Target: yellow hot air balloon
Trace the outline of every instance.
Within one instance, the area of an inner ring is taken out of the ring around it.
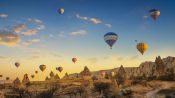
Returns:
[[[136,47],[137,47],[138,51],[143,55],[144,53],[148,48],[148,44],[146,43],[140,42],[142,43],[138,43]]]

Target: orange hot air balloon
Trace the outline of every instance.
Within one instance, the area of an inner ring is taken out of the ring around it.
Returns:
[[[15,62],[15,66],[18,68],[20,65],[20,63],[19,62]]]
[[[38,74],[38,71],[35,71],[35,74]]]
[[[39,67],[41,71],[44,71],[46,69],[46,65],[40,65]]]
[[[72,62],[76,63],[77,59],[78,58],[72,58]]]
[[[146,43],[140,42],[142,43],[138,43],[136,47],[141,54],[143,55],[144,53],[148,48],[148,44]]]

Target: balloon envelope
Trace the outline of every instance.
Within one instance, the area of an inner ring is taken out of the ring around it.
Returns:
[[[39,71],[35,71],[35,74],[39,73],[37,72]]]
[[[141,54],[143,55],[144,53],[148,48],[148,44],[146,43],[140,42],[142,43],[138,43],[136,47]]]
[[[32,78],[36,77],[34,76],[36,75],[31,75]]]
[[[15,66],[18,68],[20,65],[20,63],[19,62],[15,62]]]
[[[77,60],[77,58],[72,58],[72,62],[74,62],[74,64]]]
[[[46,65],[40,65],[39,67],[41,71],[44,71],[46,69]]]
[[[63,15],[64,13],[64,8],[59,8],[58,10],[59,14]]]
[[[62,72],[63,68],[61,67],[59,67],[58,71],[59,69],[59,72]]]
[[[113,32],[109,32],[105,34],[104,37],[105,42],[109,45],[112,50],[112,47],[118,39],[118,35]]]
[[[62,72],[63,68],[61,67],[56,67],[56,71],[57,70],[60,72]]]
[[[155,20],[160,16],[160,10],[156,9],[151,9],[149,12],[151,17]]]

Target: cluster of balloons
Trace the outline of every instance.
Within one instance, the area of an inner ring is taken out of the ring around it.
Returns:
[[[118,35],[116,33],[112,32],[109,32],[104,35],[104,40],[108,45],[110,48],[111,50],[113,46],[117,41],[118,39]],[[148,48],[148,44],[144,42],[139,42],[136,46],[137,50],[143,55],[144,53]],[[157,20],[157,19],[160,15],[160,10],[156,9],[151,9],[149,12],[150,16],[155,20]],[[43,65],[43,64],[39,66],[39,68],[42,72],[46,69],[46,65]],[[59,14],[63,15],[64,13],[64,8],[59,8],[58,11]],[[56,67],[56,70],[60,72],[62,72],[63,68],[61,67]],[[77,62],[77,58],[73,57],[75,58],[72,58],[72,62],[75,63]],[[19,62],[15,62],[15,66],[18,68],[20,65],[20,63]],[[101,75],[105,76],[103,75],[107,74],[103,71],[101,73]],[[36,69],[35,74],[38,74],[38,72]],[[32,78],[36,77],[34,76],[36,75],[31,75]],[[6,80],[9,80],[9,77],[6,77]],[[138,40],[135,40],[135,42],[138,42]],[[0,75],[0,77],[3,77],[3,75]],[[113,75],[115,74],[113,73],[112,73]]]
[[[105,34],[104,37],[105,42],[109,45],[110,49],[112,49],[113,45],[117,42],[118,38],[118,35],[116,33],[112,32],[109,32]],[[141,42],[137,44],[136,47],[139,52],[143,55],[144,53],[148,48],[148,44],[144,42]],[[155,20],[160,16],[160,10],[156,9],[151,9],[149,12],[151,17]],[[135,42],[138,42],[136,39]]]

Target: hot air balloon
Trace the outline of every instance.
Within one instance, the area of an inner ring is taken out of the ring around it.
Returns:
[[[44,71],[46,69],[46,65],[40,65],[39,67],[41,71]]]
[[[72,62],[76,63],[77,59],[78,58],[72,58]]]
[[[144,53],[148,48],[148,44],[146,43],[140,42],[142,43],[138,43],[136,47],[141,54],[143,55]]]
[[[113,32],[109,32],[105,34],[104,37],[105,42],[109,45],[112,50],[112,47],[118,39],[118,35]]]
[[[34,78],[35,76],[36,75],[31,75],[31,78]]]
[[[63,68],[61,67],[59,67],[58,71],[59,69],[59,72],[62,72]]]
[[[6,80],[9,80],[11,78],[7,77],[6,76]]]
[[[151,17],[155,20],[160,16],[160,10],[156,9],[151,9],[149,12]]]
[[[63,15],[64,13],[64,8],[59,8],[58,10],[59,14]]]
[[[38,71],[35,71],[35,74],[38,74]]]
[[[15,62],[15,66],[18,68],[20,65],[20,63],[19,62]]]

